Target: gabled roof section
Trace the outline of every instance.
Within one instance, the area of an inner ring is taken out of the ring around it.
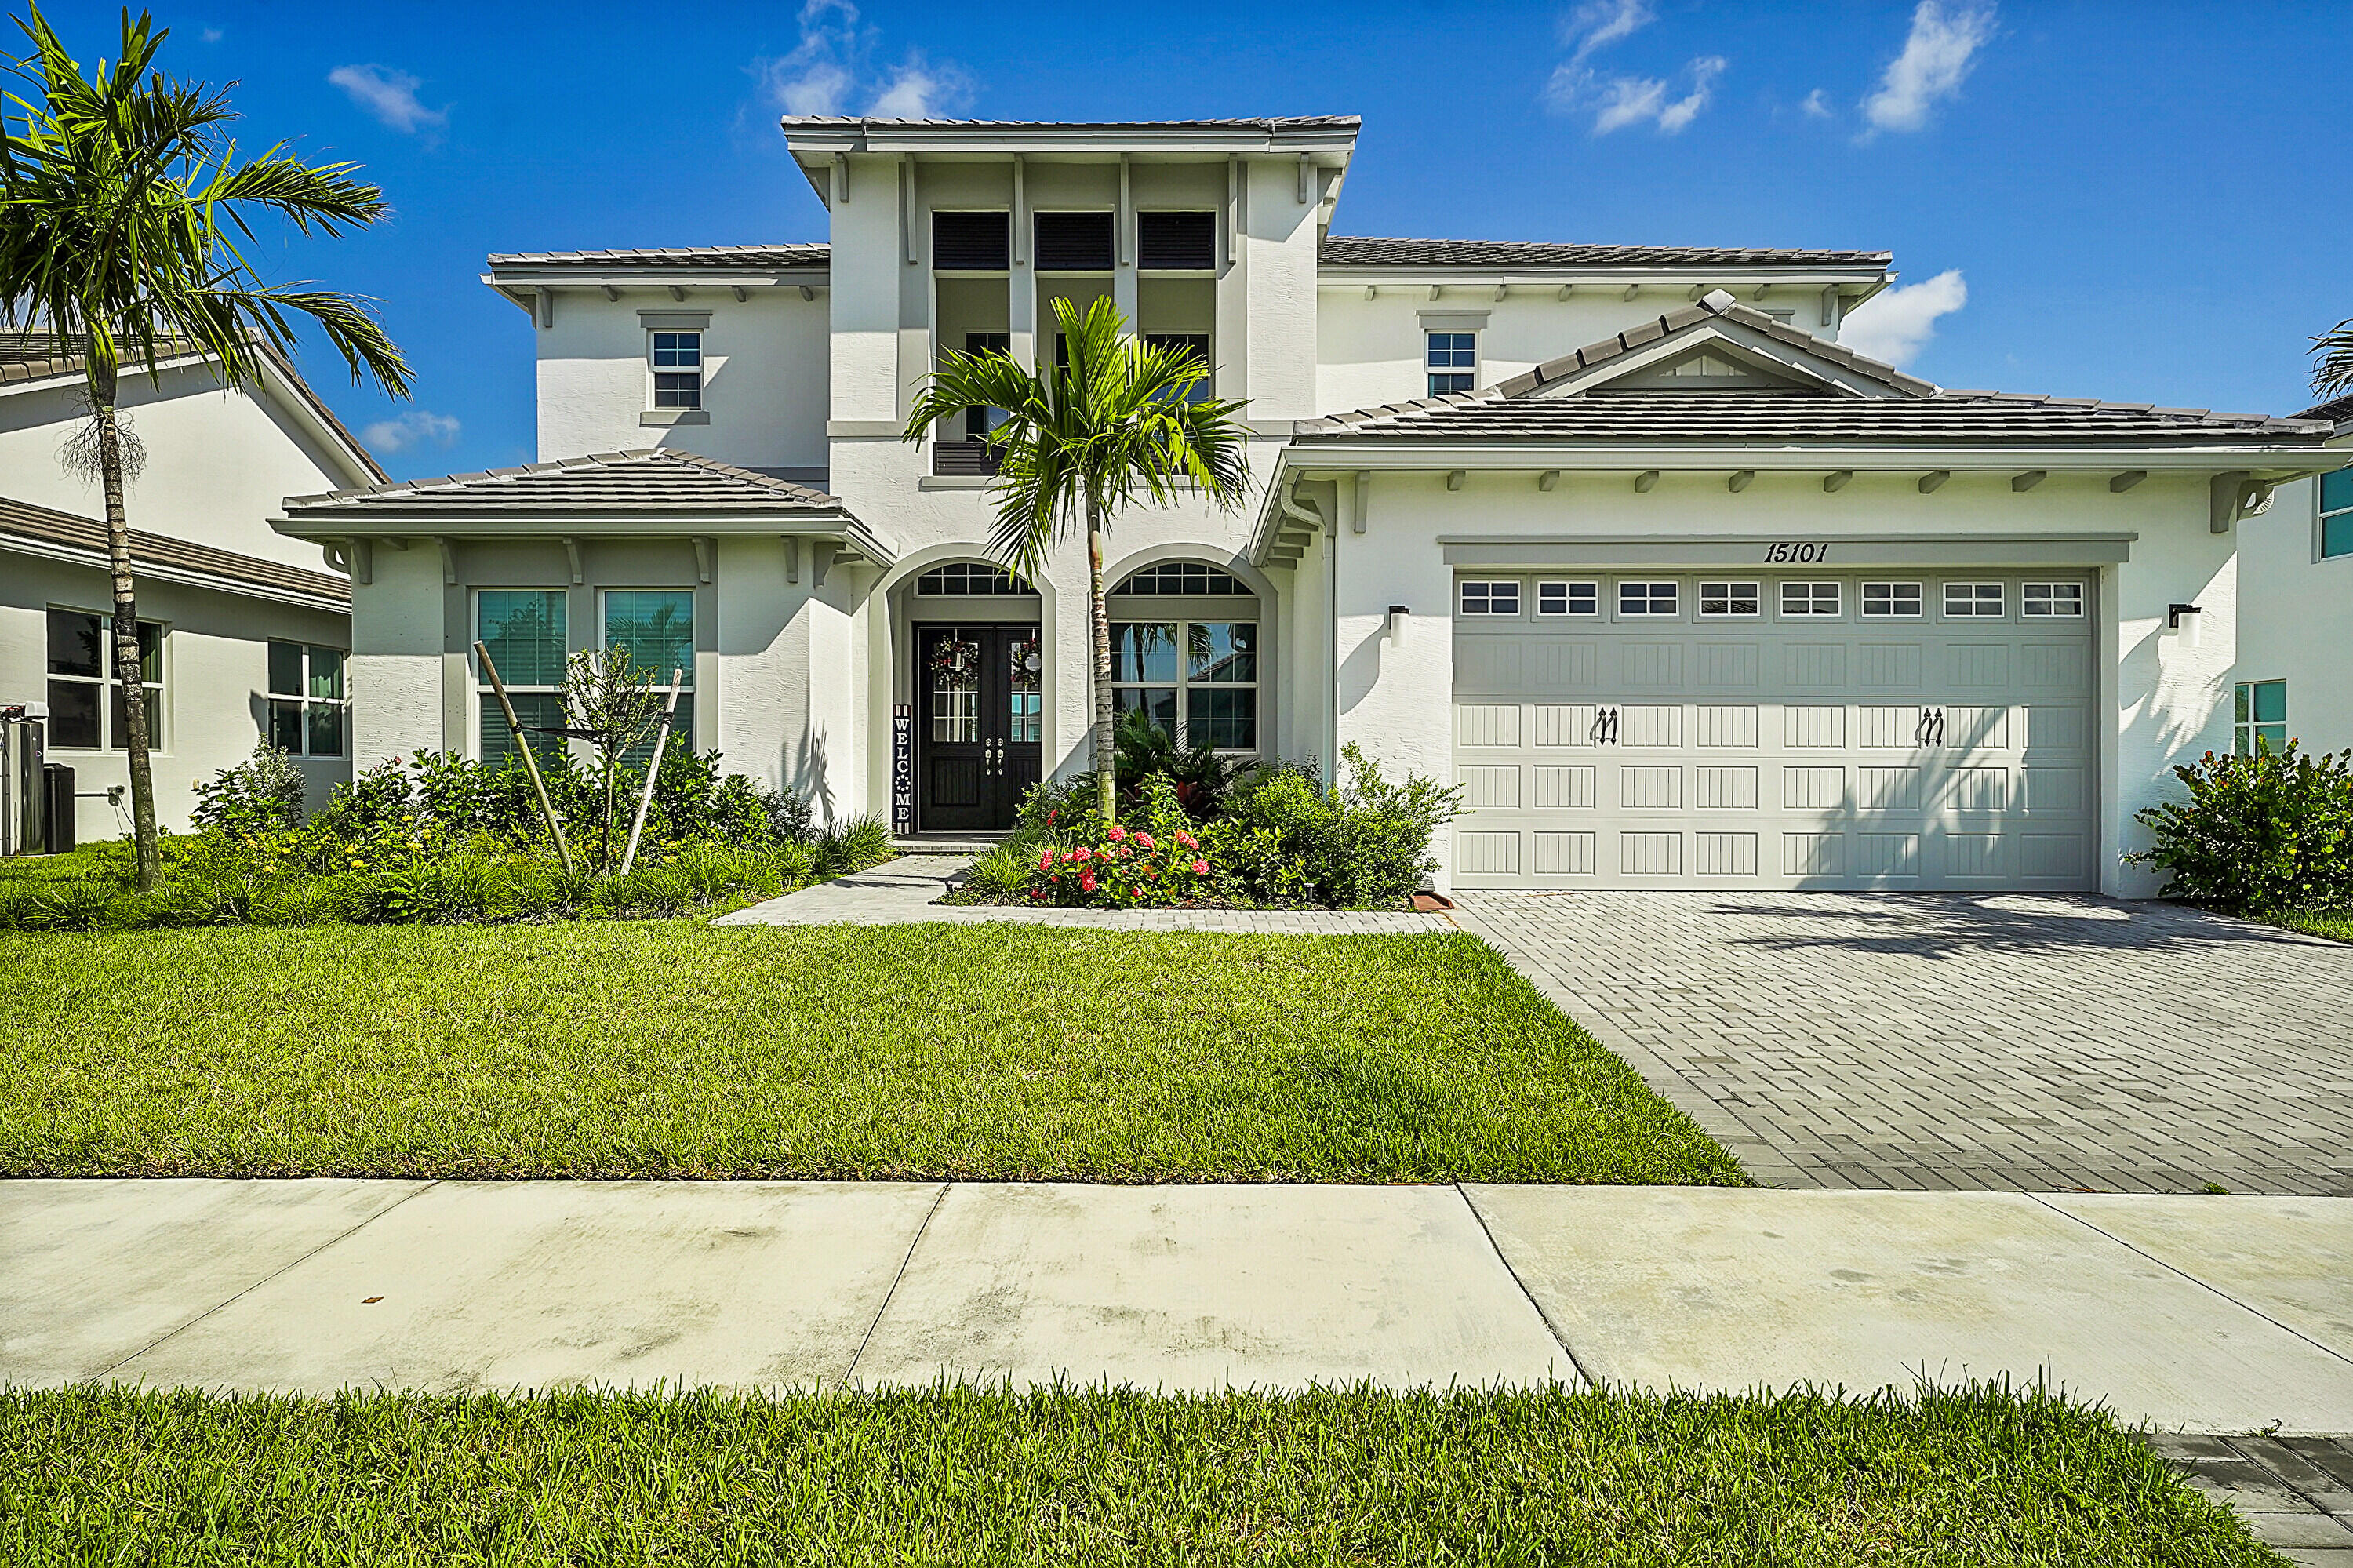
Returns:
[[[450,533],[532,536],[573,532],[607,535],[639,534],[799,534],[845,536],[871,559],[886,562],[895,557],[837,497],[807,486],[692,453],[664,450],[638,450],[287,498],[282,531],[304,537]]]
[[[1884,270],[1894,260],[1887,251],[1662,246],[1325,236],[1319,245],[1319,265],[1327,268],[1411,268],[1493,270],[1704,268]]]
[[[83,375],[87,338],[70,338],[48,331],[0,332],[0,394],[67,376]],[[283,382],[286,392],[317,422],[324,435],[359,470],[381,479],[387,476],[379,463],[302,377],[290,360],[269,343],[257,344],[266,366],[265,381],[271,371]],[[167,338],[161,345],[160,366],[201,360],[206,357],[194,343]]]
[[[2044,442],[2130,446],[2267,442],[2314,445],[2330,428],[2316,421],[1996,392],[1947,390],[1768,316],[1720,291],[1484,389],[1298,422],[1294,439],[1303,443],[1380,440],[1546,445],[1692,445]],[[1789,376],[1785,386],[1669,386],[1639,372],[1674,363],[1703,344]]]
[[[351,594],[347,581],[339,577],[135,529],[129,535],[135,575],[343,613],[349,612]],[[15,550],[105,570],[108,557],[107,526],[101,522],[0,496],[0,553]]]
[[[491,254],[486,260],[492,268],[561,268],[671,270],[676,269],[817,269],[829,265],[829,245],[823,243],[785,243],[623,249],[593,249]]]

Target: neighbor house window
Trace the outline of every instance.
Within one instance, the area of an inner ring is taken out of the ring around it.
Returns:
[[[2234,691],[2233,748],[2239,755],[2253,755],[2259,746],[2274,753],[2284,751],[2287,742],[2287,682],[2282,680],[2237,683]]]
[[[114,646],[111,618],[96,613],[52,608],[47,617],[47,699],[49,708],[47,745],[58,749],[125,749],[129,741],[126,703],[122,688],[115,683]],[[164,745],[163,628],[143,620],[137,623],[150,748],[162,750]]]
[[[527,740],[542,757],[556,757],[565,750],[563,690],[567,652],[567,595],[562,590],[482,590],[476,592],[476,638],[485,645],[507,691]],[[496,764],[516,754],[519,747],[491,686],[487,670],[477,669],[480,751],[482,761]]]
[[[1473,389],[1476,368],[1476,334],[1471,332],[1432,331],[1426,334],[1426,361],[1429,396],[1468,392]]]
[[[2000,617],[2004,612],[2003,586],[1997,582],[1949,582],[1944,585],[1943,596],[1944,612],[1947,617],[1959,618]]]
[[[2077,583],[2027,583],[2021,586],[2021,612],[2028,618],[2080,618],[2084,613],[2084,587]]]
[[[1250,621],[1116,622],[1111,627],[1114,701],[1120,715],[1142,711],[1155,724],[1189,745],[1206,745],[1223,751],[1256,751],[1257,625]]]
[[[1620,583],[1619,610],[1622,616],[1672,616],[1678,613],[1678,585],[1672,581],[1627,581]]]
[[[345,683],[346,653],[342,650],[272,641],[268,646],[269,737],[272,745],[297,757],[340,758],[345,755],[348,700]]]
[[[652,332],[653,405],[654,409],[700,409],[703,383],[702,334],[699,331],[659,330]]]
[[[1517,616],[1520,609],[1520,584],[1514,580],[1465,581],[1461,585],[1460,597],[1461,610],[1463,615],[1491,615]]]
[[[1599,612],[1599,584],[1592,581],[1540,581],[1537,586],[1537,614],[1542,615],[1593,615]]]
[[[1797,617],[1838,616],[1841,611],[1841,586],[1835,582],[1792,582],[1780,584],[1780,611],[1783,616]]]
[[[1862,585],[1862,614],[1867,618],[1905,618],[1921,616],[1924,612],[1923,585],[1916,582],[1867,582]]]
[[[602,648],[622,648],[635,668],[650,675],[657,694],[666,702],[674,683],[678,694],[672,733],[693,747],[694,595],[691,589],[606,589],[602,594],[603,625]],[[628,761],[641,762],[651,751],[650,736],[627,753]]]
[[[2321,475],[2319,485],[2320,531],[2319,554],[2324,558],[2353,555],[2353,468]]]
[[[1728,617],[1753,617],[1760,614],[1761,585],[1753,581],[1703,581],[1700,587],[1699,613],[1704,618]]]

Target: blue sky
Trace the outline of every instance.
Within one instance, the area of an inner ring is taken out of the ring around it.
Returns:
[[[1595,0],[1590,4],[1194,4],[1184,6],[702,4],[671,9],[541,4],[303,6],[163,0],[175,74],[236,83],[243,141],[361,161],[397,209],[382,229],[337,242],[274,243],[259,252],[269,271],[373,295],[418,373],[410,408],[352,387],[322,351],[305,356],[311,379],[401,477],[512,463],[534,458],[529,321],[477,281],[487,251],[824,238],[824,210],[785,154],[774,119],[785,107],[1052,120],[1356,112],[1366,125],[1335,227],[1348,234],[1892,249],[1906,289],[1865,335],[1941,384],[2278,413],[2304,407],[2306,340],[2353,312],[2353,207],[2331,192],[2353,5],[2063,3],[1728,4],[1726,0]],[[87,60],[111,52],[115,5],[53,3],[49,13]]]

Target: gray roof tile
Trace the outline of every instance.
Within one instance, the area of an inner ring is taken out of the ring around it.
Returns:
[[[1327,236],[1319,246],[1319,264],[1329,267],[1599,268],[1697,267],[1886,268],[1893,260],[1891,252],[1847,250],[1468,240]]]
[[[951,128],[1073,130],[1236,130],[1355,129],[1362,125],[1358,116],[1310,116],[1190,119],[1157,121],[1092,121],[1071,122],[932,118],[904,118],[788,114],[780,118],[786,130],[856,128],[862,125]]]
[[[786,243],[627,249],[593,249],[491,254],[486,260],[492,267],[582,266],[604,269],[633,267],[649,269],[800,269],[826,267],[829,260],[829,246],[824,243]]]
[[[638,512],[662,514],[797,512],[848,514],[839,498],[799,484],[693,454],[662,449],[592,455],[504,469],[382,484],[286,499],[285,511],[313,518],[347,510],[380,520],[467,514],[519,517]]]
[[[351,588],[343,577],[135,529],[130,533],[133,570],[163,568],[193,577],[216,579],[233,589],[253,590],[272,597],[291,597],[348,605]],[[0,550],[5,550],[10,535],[104,556],[109,546],[105,523],[0,496]]]

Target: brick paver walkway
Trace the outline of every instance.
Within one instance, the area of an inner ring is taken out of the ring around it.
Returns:
[[[2166,905],[2026,895],[1660,893],[1465,893],[1458,915],[1731,1150],[1761,1181],[1792,1186],[2195,1192],[2211,1181],[2240,1192],[2353,1195],[2353,948]]]
[[[2292,1563],[2315,1568],[2353,1568],[2353,1441],[2315,1436],[2215,1436],[2153,1434],[2149,1439],[2156,1450],[2186,1473],[2193,1488],[2239,1511],[2258,1536]]]

